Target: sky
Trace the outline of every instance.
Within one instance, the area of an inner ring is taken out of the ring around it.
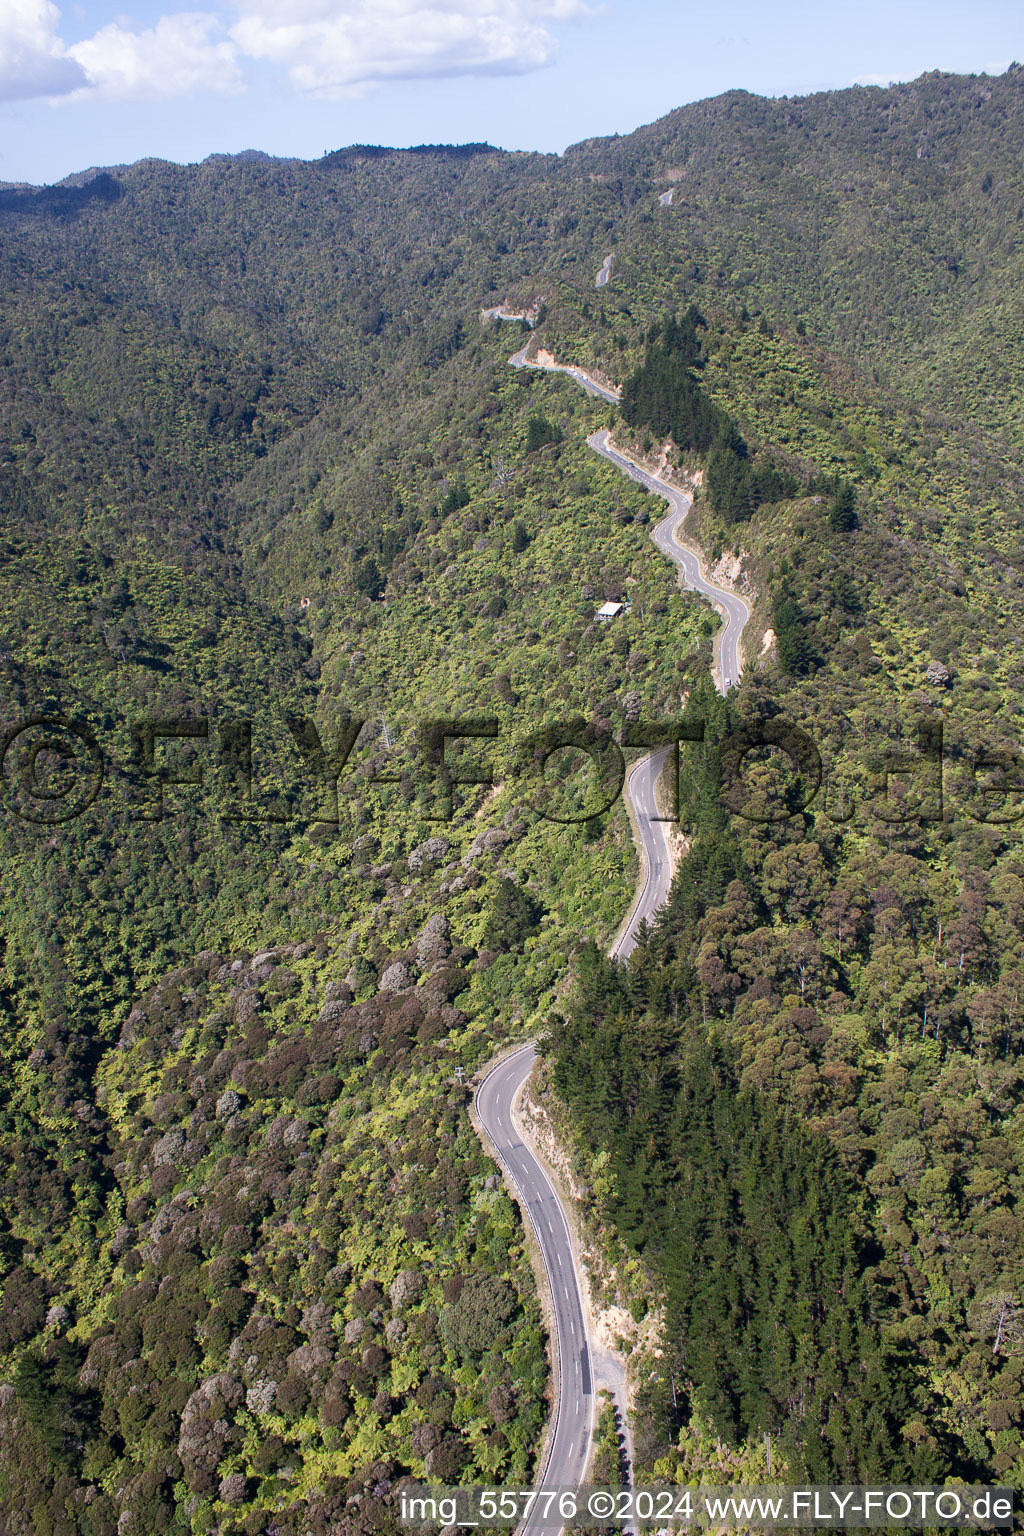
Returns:
[[[737,87],[775,97],[915,78],[927,70],[997,74],[1024,55],[1024,9],[1018,0],[976,0],[969,6],[937,0],[863,0],[856,9],[788,0],[700,0],[397,0],[206,0],[204,9],[178,9],[168,0],[0,0],[0,181],[46,183],[94,166],[117,165],[152,155],[184,163],[252,147],[276,155],[312,158],[350,143],[407,144],[485,141],[507,148],[558,151],[584,138],[630,131],[681,105]]]

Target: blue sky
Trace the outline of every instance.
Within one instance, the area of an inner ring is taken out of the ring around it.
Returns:
[[[630,130],[682,104],[736,87],[776,97],[914,77],[929,69],[999,74],[1011,60],[1024,60],[1024,11],[1019,0],[978,0],[972,5],[868,0],[857,9],[790,3],[687,4],[663,0],[341,0],[110,0],[0,0],[0,180],[45,182],[94,165],[117,164],[152,155],[185,162],[250,147],[309,158],[345,144],[489,141],[506,148],[558,150],[582,138]]]

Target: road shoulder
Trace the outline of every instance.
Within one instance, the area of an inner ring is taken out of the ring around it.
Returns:
[[[611,1393],[624,1429],[630,1479],[634,1462],[632,1434],[629,1416],[632,1390],[626,1357],[611,1345],[610,1340],[616,1319],[596,1305],[591,1269],[585,1257],[588,1247],[582,1214],[585,1192],[577,1187],[568,1157],[547,1110],[535,1092],[535,1069],[526,1080],[517,1098],[514,1113],[517,1127],[552,1182],[564,1211],[571,1238],[574,1265],[582,1303],[590,1351],[595,1402],[603,1388]]]
[[[535,1482],[539,1485],[543,1482],[551,1452],[557,1420],[557,1409],[561,1392],[561,1368],[549,1277],[533,1222],[525,1201],[478,1113],[476,1095],[485,1080],[494,1070],[533,1042],[519,1041],[500,1051],[482,1066],[467,1085],[471,1092],[468,1110],[471,1125],[484,1150],[494,1163],[502,1179],[504,1188],[519,1210],[527,1256],[534,1275],[543,1324],[546,1333],[549,1370],[548,1411],[537,1459]],[[547,1172],[547,1165],[523,1131],[516,1118],[514,1101],[512,1108],[512,1121]],[[516,1095],[517,1102],[523,1090]]]

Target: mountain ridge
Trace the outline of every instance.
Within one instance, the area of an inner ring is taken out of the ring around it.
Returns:
[[[609,1262],[605,1303],[666,1334],[661,1357],[638,1353],[637,1467],[652,1479],[761,1480],[767,1435],[776,1474],[960,1476],[1021,1484],[1024,1126],[1024,878],[1012,780],[1021,742],[1024,380],[1017,295],[1024,244],[1021,70],[784,102],[731,93],[564,155],[337,152],[316,163],[216,156],[189,167],[149,159],[125,170],[116,199],[41,196],[46,218],[6,209],[0,260],[0,595],[4,724],[0,1142],[15,1176],[0,1197],[0,1479],[19,1536],[38,1518],[61,1536],[111,1536],[118,1530],[387,1533],[403,1476],[529,1479],[545,1409],[542,1342],[517,1220],[468,1134],[461,1081],[499,1044],[546,1032],[545,1073]],[[690,843],[662,918],[623,968],[600,960],[632,890],[635,855],[623,809],[582,766],[683,715],[707,747],[685,749],[679,802]],[[715,618],[675,585],[646,535],[651,498],[585,446],[612,425],[623,448],[704,480],[690,519],[710,564],[727,555],[747,573],[754,607],[742,687],[724,701],[709,683]],[[78,819],[30,821],[27,783],[56,817],[67,767],[30,729],[54,715],[103,744],[108,776]],[[561,375],[508,368],[510,331],[481,312],[542,295],[527,343],[623,388],[630,421]],[[824,767],[818,796],[763,751],[731,786],[728,745],[790,723],[813,736]],[[690,1282],[673,1203],[687,1187],[706,1283]],[[733,1207],[746,1187],[777,1200],[768,1242]],[[498,733],[439,744],[423,723],[469,720]],[[573,720],[578,756],[542,756]],[[827,1177],[828,1223],[810,1221],[818,1176]],[[941,739],[943,814],[935,815],[935,742]]]

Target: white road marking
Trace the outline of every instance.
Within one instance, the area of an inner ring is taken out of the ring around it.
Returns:
[[[688,508],[679,492],[672,491],[655,477],[648,476],[634,467],[624,456],[607,447],[607,433],[593,435],[601,440],[600,451],[627,471],[633,478],[665,495],[671,509],[653,533],[656,546],[683,572],[688,586],[710,598],[726,621],[726,628],[739,622],[741,630],[749,615],[746,604],[733,594],[725,594],[716,589],[708,591],[710,584],[701,576],[699,562],[687,551],[683,550],[673,535],[684,520]],[[531,1210],[531,1218],[539,1230],[539,1216],[548,1182],[542,1174],[535,1175],[529,1166],[533,1159],[522,1146],[523,1154],[521,1175],[516,1181]],[[720,656],[724,692],[738,679],[739,667],[738,645],[733,637],[723,635]],[[555,1231],[549,1215],[545,1209],[545,1222],[553,1242],[545,1245],[545,1261],[553,1294],[555,1279],[563,1278],[563,1293],[567,1304],[570,1299],[561,1260],[554,1243]],[[509,1062],[502,1075],[490,1080],[494,1085],[500,1084],[507,1093],[514,1094],[529,1073],[532,1058],[527,1060],[525,1071],[519,1072],[513,1062]],[[644,769],[637,775],[636,784],[643,785],[651,796],[655,777],[653,758],[648,758]],[[586,1434],[578,1454],[573,1431],[565,1454],[570,1463],[580,1455],[585,1464],[589,1440]],[[565,1215],[554,1191],[548,1191],[564,1227],[571,1260],[572,1242]],[[582,369],[558,365],[556,371],[567,372],[590,391],[591,383]],[[648,812],[636,805],[637,819],[642,830],[656,812]],[[516,367],[528,366],[525,348],[511,360]],[[568,1319],[571,1336],[576,1337],[575,1316],[578,1308],[572,1308]],[[593,391],[610,400],[617,398],[617,394],[595,385]],[[664,873],[662,866],[651,856],[650,866],[655,874]],[[574,1364],[576,1379],[583,1374],[582,1362],[577,1355]],[[499,1110],[496,1122],[501,1129],[507,1128]],[[581,1327],[586,1338],[585,1320],[580,1309]],[[513,1160],[503,1158],[510,1170],[514,1168]],[[629,780],[631,790],[634,782],[632,770]],[[598,446],[593,440],[587,439],[591,446]],[[578,1283],[573,1267],[574,1286]],[[556,1309],[555,1325],[559,1327]],[[534,1523],[531,1517],[528,1528]]]

